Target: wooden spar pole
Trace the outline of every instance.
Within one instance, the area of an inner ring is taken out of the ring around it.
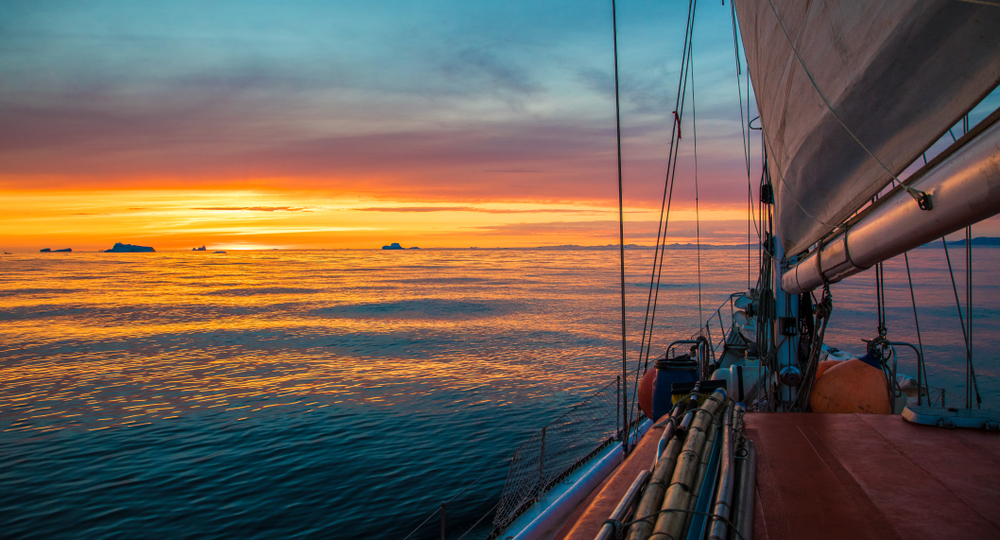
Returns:
[[[674,435],[670,437],[667,446],[659,460],[655,463],[652,475],[635,513],[636,518],[655,515],[661,508],[664,494],[668,486],[684,443],[683,430],[677,431],[674,427]],[[628,540],[646,540],[652,533],[656,519],[655,517],[637,522],[631,525],[629,532]],[[686,407],[687,400],[675,408],[671,416],[673,422],[664,429],[670,430],[677,424]]]
[[[654,535],[662,535],[666,538],[679,540],[688,521],[688,510],[693,496],[699,488],[697,483],[706,441],[710,438],[714,439],[712,432],[717,423],[715,417],[726,399],[726,393],[720,389],[715,391],[695,413],[695,419],[688,431],[687,437],[675,468],[671,484],[666,493],[661,510],[681,510],[685,512],[665,512],[661,514],[654,528]]]

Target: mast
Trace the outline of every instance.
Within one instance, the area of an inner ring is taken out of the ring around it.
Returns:
[[[780,410],[788,411],[797,394],[796,388],[801,382],[802,378],[801,374],[802,370],[798,367],[798,356],[797,352],[799,347],[798,322],[798,305],[797,298],[793,299],[791,294],[781,288],[780,283],[785,264],[784,253],[780,237],[775,237],[774,241],[775,251],[773,276],[775,281],[773,288],[775,296],[776,316],[773,322],[774,328],[772,334],[775,341],[777,364],[778,381],[781,385],[780,392]]]

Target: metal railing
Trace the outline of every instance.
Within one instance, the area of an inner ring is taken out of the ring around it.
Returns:
[[[503,491],[493,521],[494,529],[499,530],[505,528],[543,494],[577,467],[618,436],[619,383],[615,381],[607,385],[542,429],[515,450]]]
[[[736,312],[735,301],[746,293],[740,292],[730,294],[728,298],[707,318],[703,326],[691,336],[692,341],[701,336],[708,340],[711,361],[715,363],[724,348]]]
[[[546,492],[603,449],[619,440],[621,436],[620,413],[620,380],[616,380],[601,388],[585,400],[574,406],[536,433],[516,449],[512,455],[499,463],[511,463],[499,502],[494,506],[460,537],[483,537],[488,533],[479,527],[489,516],[493,515],[491,538],[511,523]],[[434,526],[434,518],[439,515],[442,539],[445,533],[445,507],[449,515],[455,511],[452,502],[474,485],[480,482],[491,471],[487,472],[444,503],[428,515],[406,538],[411,538],[426,526]]]

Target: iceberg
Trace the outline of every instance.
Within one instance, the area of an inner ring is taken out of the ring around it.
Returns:
[[[155,252],[155,249],[151,247],[141,246],[116,242],[112,248],[103,251],[107,253],[124,253],[147,252]]]

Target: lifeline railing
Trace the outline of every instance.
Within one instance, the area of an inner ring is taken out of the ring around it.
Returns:
[[[475,530],[492,514],[492,537],[511,523],[546,492],[601,450],[621,439],[624,430],[620,424],[621,383],[619,378],[598,390],[584,401],[574,406],[532,436],[500,463],[511,463],[499,502],[458,538],[464,538]],[[441,539],[446,537],[446,516],[453,508],[450,503],[471,487],[470,485],[438,507],[405,538],[411,538],[440,513]],[[475,535],[486,535],[480,529]],[[485,478],[485,473],[473,485]]]
[[[728,298],[707,318],[704,324],[691,338],[693,340],[703,336],[708,340],[712,363],[718,362],[718,357],[726,343],[736,310],[735,300],[741,297],[746,293],[740,292],[730,294]]]
[[[618,414],[620,399],[619,381],[614,381],[543,428],[514,451],[509,471],[493,522],[494,530],[501,530],[506,527],[543,494],[601,449],[618,438],[620,428]]]

